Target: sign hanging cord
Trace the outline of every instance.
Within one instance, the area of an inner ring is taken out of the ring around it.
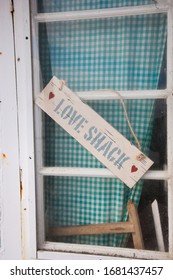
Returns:
[[[118,97],[122,105],[124,111],[125,117],[127,121],[128,125],[132,135],[133,135],[134,138],[136,143],[139,150],[141,151],[142,149],[141,145],[137,137],[137,136],[134,131],[128,115],[125,103],[122,97],[118,91],[110,89],[101,89],[98,91],[108,91],[108,90],[116,94],[117,94]]]
[[[130,130],[135,140],[139,150],[142,150],[142,148],[137,136],[135,133],[131,123],[128,115],[126,106],[124,100],[118,91],[112,91],[115,92],[118,96],[120,101],[123,107],[125,116],[126,119]]]
[[[110,89],[99,89],[99,91],[108,91],[108,90],[116,94],[117,94],[118,97],[122,105],[124,111],[125,117],[127,122],[132,135],[133,135],[134,138],[138,148],[141,152],[142,148],[137,136],[134,131],[128,115],[126,106],[124,100],[118,91]],[[62,90],[63,85],[67,84],[65,80],[61,80],[61,87],[60,89]],[[138,161],[139,160],[143,159],[144,154],[140,154],[138,157]]]

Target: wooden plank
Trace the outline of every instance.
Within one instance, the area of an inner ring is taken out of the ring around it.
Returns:
[[[162,229],[160,216],[158,204],[157,200],[155,199],[151,205],[153,217],[156,234],[156,237],[159,251],[165,252],[165,247],[164,242]]]
[[[82,235],[86,235],[105,234],[126,233],[130,233],[134,232],[134,226],[132,223],[128,222],[118,222],[116,223],[108,223],[100,224],[82,225],[74,226],[60,227],[50,228],[49,233],[52,236],[65,236]]]
[[[121,134],[86,104],[81,101],[78,96],[65,86],[62,87],[62,82],[55,77],[53,77],[46,87],[36,99],[36,104],[61,126],[82,145],[101,162],[116,176],[124,182],[130,188],[134,186],[139,179],[143,176],[153,163],[148,157],[144,155]],[[138,158],[142,154],[142,159]]]
[[[144,249],[144,246],[142,234],[140,223],[137,211],[136,205],[133,204],[131,200],[128,203],[129,220],[134,226],[134,232],[132,234],[133,241],[135,249]]]

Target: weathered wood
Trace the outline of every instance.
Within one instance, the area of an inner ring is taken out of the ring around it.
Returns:
[[[106,234],[125,233],[129,233],[134,232],[134,226],[132,223],[128,222],[119,222],[115,223],[111,223],[95,224],[74,226],[60,227],[50,228],[49,233],[52,236],[64,236],[83,235],[87,235]]]
[[[124,182],[130,188],[134,186],[139,179],[143,176],[153,163],[148,157],[142,154],[142,158],[140,160],[141,151],[133,145],[127,139],[108,123],[92,109],[87,105],[82,102],[78,96],[65,86],[62,87],[62,82],[55,77],[54,76],[36,100],[36,104],[61,126],[82,145],[101,162],[116,176]]]
[[[129,220],[134,226],[134,232],[132,232],[132,235],[134,246],[137,249],[144,249],[144,245],[143,240],[141,228],[138,214],[136,205],[132,203],[131,199],[128,203]]]
[[[99,224],[81,225],[73,226],[53,227],[49,229],[49,235],[58,237],[59,236],[66,236],[85,235],[96,235],[104,234],[131,233],[135,249],[144,249],[144,245],[143,240],[141,228],[136,206],[135,203],[134,205],[130,199],[128,203],[129,221],[125,222],[107,223]]]

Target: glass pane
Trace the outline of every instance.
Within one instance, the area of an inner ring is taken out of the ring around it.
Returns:
[[[55,74],[59,79],[65,80],[70,88],[74,91],[96,90],[101,89],[130,90],[136,90],[157,89],[159,85],[163,87],[165,78],[162,73],[162,79],[159,79],[163,63],[166,38],[166,15],[160,14],[148,15],[120,18],[116,18],[89,20],[62,22],[39,23],[39,46],[40,60],[43,88]]]
[[[156,181],[144,180],[142,193],[138,209],[141,226],[145,245],[145,249],[150,250],[158,250],[164,247],[163,245],[157,241],[157,234],[159,234],[159,224],[154,225],[154,216],[156,220],[160,217],[161,227],[162,234],[165,251],[168,251],[168,210],[167,191],[168,193],[167,187],[167,183],[163,181]],[[157,203],[158,205],[159,216],[156,213],[156,216],[153,215],[153,211],[152,208],[157,210]]]
[[[61,79],[66,80],[68,86],[74,91],[81,91],[105,89],[122,90],[139,90],[139,95],[141,90],[157,89],[166,87],[166,15],[161,14],[116,18],[61,22],[42,23],[38,24],[39,38],[39,50],[41,82],[43,88],[54,75]],[[142,229],[144,225],[142,215],[147,216],[149,206],[159,191],[164,200],[160,212],[164,230],[165,246],[167,251],[167,214],[166,187],[164,182],[144,181],[140,180],[131,190],[118,179],[84,177],[77,177],[44,177],[44,187],[46,234],[46,240],[60,242],[86,244],[93,244],[107,246],[133,247],[130,236],[122,234],[111,234],[59,237],[53,234],[52,228],[65,226],[95,224],[126,221],[128,217],[127,204],[130,199],[139,206],[139,212],[142,222]],[[165,169],[167,159],[166,154],[166,105],[165,100],[145,99],[125,100],[128,116],[135,132],[142,146],[142,151],[154,160],[153,169]],[[43,158],[45,166],[76,167],[98,167],[103,168],[104,166],[82,147],[43,112],[42,116],[43,124]],[[135,145],[135,142],[128,126],[122,106],[119,100],[105,100],[103,101],[88,101],[87,103],[106,120]],[[68,1],[49,1],[52,5],[47,5],[46,1],[38,6],[40,11],[49,12],[88,9],[95,9],[96,1],[86,1],[93,6],[84,7],[80,5],[83,1],[72,1],[74,6],[67,6]],[[143,228],[145,248],[150,250],[160,250],[156,241],[155,231],[150,230],[150,238]],[[120,6],[141,4],[141,1],[99,1],[100,8],[105,8],[103,3],[113,3]],[[148,220],[148,226],[154,227],[154,221]],[[142,1],[142,4],[148,4],[148,1]],[[58,5],[63,2],[64,6]]]
[[[127,203],[133,196],[133,202],[138,204],[140,198],[138,212],[141,225],[145,248],[147,250],[159,250],[164,246],[157,243],[156,233],[160,229],[158,225],[155,229],[154,218],[152,212],[152,203],[156,198],[158,206],[159,215],[161,222],[161,226],[163,233],[164,245],[166,252],[168,249],[168,228],[167,205],[167,190],[166,183],[161,181],[142,181],[134,188],[130,189],[125,186],[120,186],[119,180],[113,179],[93,178],[71,177],[46,177],[44,186],[45,202],[46,236],[47,241],[71,243],[88,244],[107,246],[134,247],[131,234],[116,234],[84,235],[62,236],[57,236],[58,233],[52,232],[58,227],[97,224],[124,221],[128,221]],[[143,191],[140,199],[141,190]]]
[[[66,22],[43,23],[39,24],[39,49],[43,88],[54,75],[61,79],[66,80],[69,87],[74,91],[96,90],[101,89],[128,90],[153,89],[166,87],[166,78],[165,74],[166,62],[165,42],[166,38],[166,16],[162,14],[150,15],[111,19],[87,20],[82,21]],[[47,166],[67,166],[90,167],[102,167],[102,165],[96,160],[65,132],[48,117],[43,114],[44,132],[44,164]],[[155,108],[165,105],[155,105],[154,100],[132,100],[126,102],[127,110],[135,131],[143,147],[143,152],[149,154],[149,149],[155,114]],[[92,107],[126,137],[131,141],[134,141],[126,122],[120,101],[89,102],[89,104]],[[160,153],[165,154],[165,145],[158,151],[155,142],[151,148],[152,153],[150,153],[155,162],[153,168],[162,169],[165,163],[165,158],[162,158],[160,164]],[[165,115],[165,109],[163,108],[163,119],[162,124],[164,138],[166,134]],[[161,120],[157,109],[156,112],[159,121]],[[158,126],[155,122],[154,127]]]
[[[102,9],[107,8],[111,8],[129,6],[131,6],[152,4],[155,2],[152,0],[72,0],[48,0],[50,1],[44,0],[37,0],[38,10],[39,13],[54,12],[74,11],[81,10]]]
[[[85,225],[90,224],[109,223],[111,222],[126,221],[127,217],[127,203],[135,192],[134,201],[138,202],[140,197],[142,182],[139,182],[138,186],[132,190],[122,184],[120,180],[116,179],[85,177],[87,178],[79,177],[45,177],[44,191],[45,195],[45,213],[47,232],[47,240],[52,241],[72,243],[101,245],[110,246],[125,246],[127,242],[124,235],[119,234],[115,236],[111,234],[79,236],[60,237],[52,236],[50,230],[55,227],[60,226]]]
[[[143,100],[124,100],[129,118],[135,133],[142,147],[142,152],[149,156],[154,162],[152,168],[155,169],[162,170],[166,168],[166,144],[167,140],[166,135],[166,104],[165,100]],[[44,166],[80,167],[101,168],[105,167],[101,163],[84,148],[62,128],[49,117],[45,115],[44,129],[45,128],[43,141],[44,147]],[[136,145],[134,138],[129,128],[122,105],[119,100],[106,100],[102,101],[88,101],[87,104],[92,108],[132,143]]]
[[[151,169],[160,170],[165,170],[167,167],[167,121],[166,104],[166,100],[157,100],[155,101],[153,121],[151,136],[150,149],[148,154],[150,158],[155,162],[151,168]]]

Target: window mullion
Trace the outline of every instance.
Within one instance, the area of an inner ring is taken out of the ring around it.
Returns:
[[[110,171],[106,168],[88,168],[68,167],[43,167],[39,172],[40,175],[47,176],[60,176],[79,177],[91,177],[110,178],[115,178],[115,175]],[[143,179],[156,180],[168,180],[170,177],[169,173],[165,170],[156,170],[154,171],[148,171],[143,177]]]
[[[37,192],[36,202],[37,210],[37,217],[38,243],[38,247],[40,247],[45,241],[45,230],[44,207],[44,191],[43,186],[44,182],[44,178],[38,174],[38,170],[43,167],[43,133],[42,114],[41,109],[40,111],[36,105],[34,107],[35,130],[35,138],[36,160],[36,170],[37,174],[36,178]],[[40,91],[41,81],[42,81],[41,76],[40,70],[39,55],[39,47],[38,49],[39,43],[38,28],[38,24],[34,19],[34,15],[36,14],[37,6],[36,0],[32,2],[32,23],[31,21],[32,27],[32,41],[33,61],[32,59],[34,75],[33,76],[33,82],[34,96],[36,97]]]
[[[160,4],[154,5],[150,4],[152,5],[134,6],[130,7],[112,8],[102,9],[92,10],[88,10],[72,11],[66,12],[44,13],[40,13],[35,16],[35,20],[38,22],[50,22],[67,21],[82,20],[91,19],[119,17],[132,16],[138,15],[153,14],[157,14],[167,12],[168,8],[168,6],[164,4]]]
[[[167,49],[167,87],[170,92],[172,92],[168,98],[167,101],[167,128],[168,126],[167,133],[167,142],[168,164],[168,170],[171,175],[170,179],[168,181],[168,212],[169,222],[168,220],[169,226],[169,251],[172,257],[173,257],[173,222],[172,224],[173,218],[173,187],[172,189],[173,183],[173,129],[172,131],[173,124],[173,7],[170,6],[168,13],[168,28]],[[170,5],[171,5],[172,0],[171,2],[170,0]]]
[[[123,99],[162,99],[166,98],[170,95],[170,91],[168,90],[141,90],[115,91],[110,89],[102,90],[98,90],[100,89],[92,91],[76,92],[76,94],[83,100],[110,100],[119,99],[119,96],[115,93],[117,92],[121,95]]]

